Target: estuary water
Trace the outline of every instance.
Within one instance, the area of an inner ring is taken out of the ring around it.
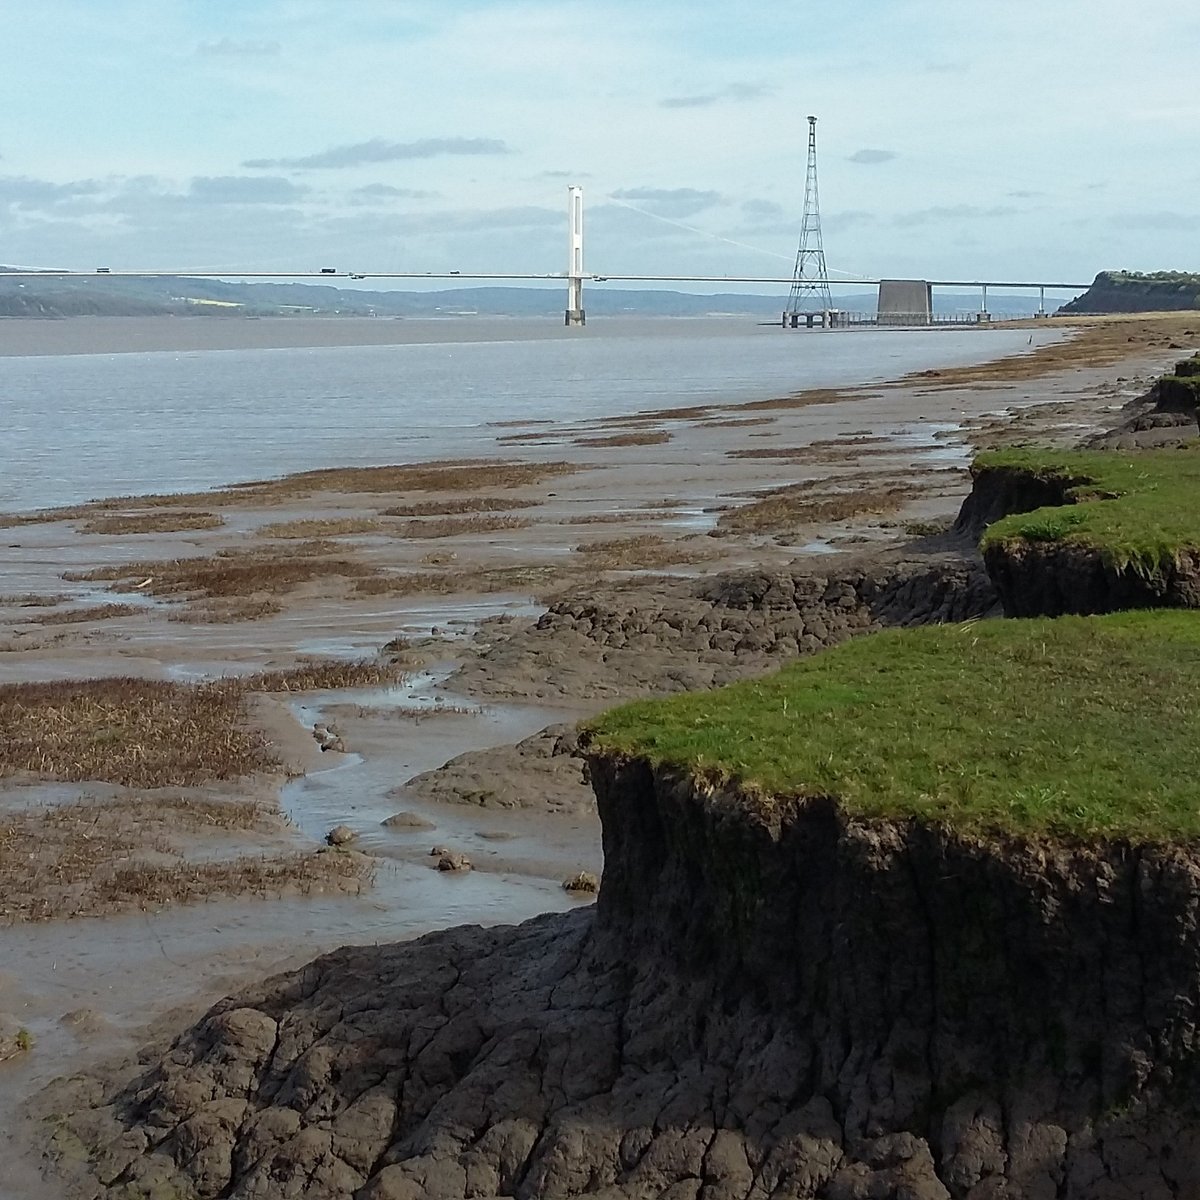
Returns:
[[[675,406],[760,399],[812,388],[882,381],[921,369],[974,362],[1027,350],[1027,330],[787,331],[742,319],[652,320],[610,318],[570,332],[545,320],[389,321],[392,344],[81,353],[0,355],[0,511],[19,511],[132,493],[193,490],[325,466],[374,465],[498,453],[495,439],[513,423],[595,419]],[[1039,332],[1039,344],[1055,336]]]

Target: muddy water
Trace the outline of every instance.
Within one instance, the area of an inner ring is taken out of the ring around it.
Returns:
[[[478,706],[448,694],[443,683],[455,664],[448,660],[419,672],[402,686],[312,694],[291,702],[298,738],[319,719],[344,725],[352,753],[321,756],[310,774],[286,784],[281,800],[302,844],[319,841],[334,824],[349,824],[360,833],[360,847],[378,857],[375,884],[359,895],[214,902],[151,913],[0,928],[0,1013],[12,1014],[36,1039],[35,1051],[0,1066],[0,1145],[10,1139],[21,1103],[46,1081],[89,1060],[128,1052],[143,1042],[154,1022],[175,1029],[239,985],[343,944],[387,942],[462,923],[513,923],[578,904],[561,889],[561,880],[581,869],[600,869],[600,831],[595,819],[555,819],[428,804],[420,810],[434,828],[420,831],[387,829],[379,822],[407,805],[389,794],[407,779],[468,750],[516,741],[550,723],[574,718],[575,712],[524,705]],[[386,606],[356,614],[353,630],[332,633],[328,611],[281,620],[269,629],[193,631],[176,639],[132,633],[122,654],[80,646],[5,664],[5,678],[77,677],[102,673],[133,673],[190,680],[254,670],[297,653],[351,659],[374,653],[389,635],[426,636],[436,626],[450,646],[467,639],[484,617],[535,612],[527,597],[497,595]],[[468,873],[441,873],[428,852],[436,842],[466,853],[478,868]],[[20,788],[9,797],[17,804],[73,799],[75,788]],[[23,1179],[12,1196],[36,1196],[35,1180]],[[1,1177],[0,1199],[10,1195]]]
[[[609,319],[566,336],[553,322],[485,321],[453,327],[460,341],[446,341],[447,322],[400,323],[409,344],[24,357],[0,357],[0,395],[5,403],[6,435],[0,445],[0,509],[28,509],[134,492],[188,490],[311,468],[515,452],[496,445],[505,422],[598,418],[703,402],[731,403],[810,388],[866,383],[921,369],[969,363],[1026,350],[1024,330],[898,331],[790,334],[742,320],[640,321]],[[1039,345],[1057,335],[1039,332]]]
[[[447,690],[443,683],[455,665],[449,662],[433,665],[393,688],[353,689],[307,697],[290,705],[298,721],[309,729],[318,722],[335,725],[344,735],[349,753],[326,755],[331,763],[285,785],[280,796],[285,813],[307,836],[319,841],[335,824],[346,824],[358,834],[357,846],[375,855],[428,863],[434,845],[467,854],[476,869],[509,879],[546,878],[558,882],[580,870],[600,871],[600,826],[596,817],[574,818],[559,814],[547,821],[544,813],[427,803],[406,797],[400,784],[418,774],[438,767],[465,750],[512,744],[550,724],[573,721],[591,710],[504,703],[481,705]],[[390,828],[382,823],[399,810],[414,812],[432,825],[429,829]],[[375,885],[379,898],[388,899],[389,880],[385,874]]]
[[[344,944],[390,942],[460,923],[509,924],[573,904],[554,882],[529,876],[505,877],[479,872],[451,876],[404,862],[384,862],[378,872],[379,887],[361,896],[250,902],[215,902],[165,912],[33,925],[0,931],[0,1010],[14,1015],[35,1037],[34,1051],[0,1066],[0,1145],[8,1144],[18,1125],[18,1110],[24,1099],[55,1077],[78,1068],[83,1061],[128,1053],[144,1041],[152,1022],[166,1028],[181,1028],[207,1005],[244,983],[292,966]],[[26,1199],[35,1193],[32,1177],[17,1184],[0,1176],[0,1198]]]
[[[36,1089],[87,1060],[128,1052],[145,1039],[151,1026],[180,1027],[215,1000],[244,983],[345,944],[390,942],[461,923],[509,924],[577,904],[559,886],[562,879],[580,868],[599,870],[599,822],[566,818],[549,823],[526,814],[486,813],[451,806],[423,806],[433,830],[388,830],[379,823],[402,805],[388,794],[399,782],[468,749],[515,740],[569,714],[530,706],[502,706],[459,712],[445,711],[455,698],[439,701],[445,665],[397,689],[367,689],[310,696],[292,706],[298,720],[310,725],[332,707],[364,714],[337,718],[364,747],[364,752],[327,756],[337,761],[285,786],[282,803],[302,833],[317,841],[334,824],[347,823],[361,832],[360,847],[379,856],[374,885],[357,896],[296,898],[262,901],[218,901],[154,913],[35,924],[0,930],[0,1011],[12,1015],[35,1036],[35,1051],[0,1066],[0,1143],[17,1129],[19,1107]],[[427,852],[435,841],[467,853],[479,869],[466,873],[440,873]],[[11,1196],[35,1196],[36,1181],[29,1177]],[[55,788],[37,800],[68,799],[71,789]],[[425,710],[419,724],[409,710]],[[11,1195],[0,1179],[0,1198]]]

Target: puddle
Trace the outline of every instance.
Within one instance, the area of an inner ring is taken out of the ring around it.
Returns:
[[[485,619],[508,615],[515,618],[535,618],[545,610],[545,606],[530,601],[528,595],[498,594],[474,601],[436,600],[416,606],[409,604],[372,611],[356,611],[356,620],[387,619],[391,621],[392,635],[416,639],[435,636],[452,641],[469,637]],[[372,656],[378,652],[386,638],[348,634],[341,636],[324,636],[299,639],[295,643],[296,653],[346,659]]]
[[[438,929],[466,923],[490,925],[521,922],[543,912],[566,910],[575,904],[555,883],[528,877],[507,877],[480,872],[452,876],[403,862],[379,864],[380,888],[357,897],[207,903],[158,913],[36,924],[0,930],[0,1010],[11,1014],[34,1035],[33,1052],[0,1066],[0,1142],[8,1143],[21,1102],[56,1076],[75,1070],[88,1058],[126,1052],[142,1041],[145,1024],[173,1009],[184,1008],[171,1025],[181,1027],[218,997],[285,967],[292,967],[342,945],[395,942]],[[98,1015],[99,1030],[79,1038],[61,1021],[65,1014],[87,1009]],[[20,1192],[10,1193],[0,1181],[0,1196],[34,1196],[22,1180]],[[396,900],[381,904],[381,894]]]
[[[669,519],[672,530],[677,528],[700,532],[707,532],[716,527],[719,513],[710,509],[697,507],[695,508],[680,508],[675,510]]]
[[[559,822],[570,823],[569,818],[540,819],[535,829],[528,813],[443,804],[421,806],[391,794],[400,784],[469,750],[514,743],[548,725],[578,718],[576,713],[534,704],[483,704],[445,691],[445,682],[455,664],[435,664],[395,686],[325,692],[288,703],[298,722],[307,729],[319,722],[337,725],[347,740],[349,754],[330,753],[331,765],[286,783],[281,791],[281,807],[292,822],[313,840],[322,840],[333,825],[347,824],[359,834],[358,846],[374,854],[410,851],[416,843],[429,847],[432,838],[479,840],[479,832],[511,834],[502,850],[485,856],[505,862],[516,854],[534,860],[544,856],[546,878],[561,879],[561,852],[569,849],[572,862],[582,854],[590,860],[599,858],[599,827],[588,821],[586,832],[577,830],[556,849],[545,845]],[[417,811],[434,825],[434,830],[392,830],[381,823],[402,809]],[[368,747],[363,755],[355,751],[356,737]],[[342,715],[357,707],[365,716]],[[514,847],[511,840],[529,839]]]

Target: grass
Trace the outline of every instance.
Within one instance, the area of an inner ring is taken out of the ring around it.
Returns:
[[[232,623],[260,619],[278,614],[283,611],[282,605],[272,599],[251,597],[241,598],[233,597],[188,604],[168,614],[168,620],[179,623],[206,624]]]
[[[482,496],[461,496],[421,501],[395,506],[382,510],[381,516],[412,518],[443,515],[458,515],[472,513],[502,512],[537,506],[538,501],[508,497]]]
[[[700,562],[712,556],[712,551],[697,541],[689,539],[670,540],[654,534],[639,534],[621,538],[600,540],[579,545],[575,549],[590,570],[644,570],[679,564]]]
[[[105,514],[93,517],[79,526],[80,532],[107,535],[140,534],[209,530],[221,527],[225,518],[208,512],[187,510],[179,511],[164,510],[132,514],[124,513]]]
[[[948,823],[966,831],[1162,840],[1200,838],[1196,780],[1200,775],[1200,738],[1196,737],[1195,680],[1200,677],[1200,613],[1138,610],[1099,617],[992,621],[878,633],[797,662],[768,678],[657,702],[641,702],[612,710],[588,726],[595,746],[683,769],[715,782],[732,783],[767,804],[831,796],[854,815]]]
[[[389,531],[396,536],[408,539],[431,539],[491,533],[503,530],[514,530],[528,527],[531,522],[524,518],[501,515],[473,515],[467,516],[417,519],[406,522]]]
[[[276,594],[289,591],[302,584],[333,577],[358,578],[376,573],[376,568],[352,559],[331,556],[345,549],[328,540],[312,540],[281,548],[268,545],[247,550],[223,550],[212,556],[196,556],[171,560],[141,561],[107,566],[80,573],[65,573],[64,578],[73,581],[111,581],[116,591],[129,590],[135,586],[156,595],[189,595],[201,597],[250,597],[263,593]]]
[[[285,669],[261,672],[228,682],[246,691],[269,692],[293,692],[378,686],[395,684],[403,679],[405,673],[398,666],[369,659],[343,661],[333,660],[314,661]]]
[[[250,692],[295,692],[393,684],[404,677],[400,666],[373,660],[305,662],[293,667],[197,685],[123,677],[0,685],[0,777],[22,773],[65,781],[103,781],[141,788],[195,786],[281,768],[263,735],[251,728],[245,697]]]
[[[732,534],[766,533],[789,529],[802,524],[825,524],[870,514],[877,515],[897,510],[923,491],[914,484],[901,484],[872,488],[866,486],[843,492],[817,494],[812,491],[812,483],[828,481],[806,481],[800,484],[773,490],[760,498],[722,514],[713,532],[717,536]]]
[[[173,509],[192,506],[253,506],[276,505],[322,493],[365,494],[416,491],[460,493],[487,489],[524,487],[589,468],[565,462],[533,463],[506,460],[466,459],[371,467],[337,467],[299,473],[278,478],[243,482],[210,491],[150,494],[103,499],[26,514],[0,514],[0,528],[95,518],[103,514],[120,514],[125,520],[125,509]]]
[[[378,533],[381,529],[381,522],[373,518],[343,517],[339,518],[312,518],[268,523],[259,527],[255,532],[260,536],[269,538],[292,539],[326,538],[336,536]]]
[[[365,879],[370,867],[358,856],[317,852],[213,858],[209,848],[198,861],[189,861],[176,843],[179,836],[190,838],[274,830],[280,818],[265,806],[197,797],[145,794],[112,800],[37,806],[0,816],[0,924],[142,909],[224,895],[271,895],[290,890],[305,892],[332,886],[342,890]]]
[[[100,780],[135,787],[191,786],[276,769],[280,766],[263,736],[247,727],[248,715],[244,700],[245,686],[223,682],[198,686],[162,681],[119,677],[74,681],[0,685],[0,777],[21,772],[64,781]]]
[[[552,567],[512,566],[473,570],[416,571],[378,575],[356,580],[353,590],[355,595],[376,595],[399,596],[430,594],[521,592],[532,593],[558,581],[563,571]]]
[[[914,372],[896,381],[897,385],[923,384],[937,389],[981,383],[998,383],[1039,378],[1058,371],[1075,368],[1099,368],[1121,362],[1149,349],[1166,347],[1174,337],[1189,336],[1196,320],[1195,312],[1182,311],[1174,313],[1142,314],[1115,314],[1097,317],[1066,317],[1027,323],[1025,327],[1034,329],[1033,338],[1039,338],[1038,330],[1061,332],[1064,328],[1075,331],[1074,335],[1041,345],[1026,353],[962,366],[928,369]]]
[[[226,490],[224,494],[272,498],[308,495],[318,492],[363,493],[367,494],[414,491],[436,491],[457,492],[495,488],[512,488],[536,484],[550,478],[579,471],[582,467],[564,462],[538,463],[478,459],[441,461],[390,466],[329,468],[290,475],[278,479],[247,482]]]
[[[672,509],[652,509],[642,508],[637,510],[609,512],[595,512],[566,518],[562,523],[569,525],[585,525],[606,524],[641,521],[652,521],[677,518],[680,514]]]
[[[48,594],[32,593],[0,594],[0,608],[19,607],[54,607],[69,601],[74,597],[64,593]]]
[[[146,611],[138,606],[116,603],[110,603],[79,608],[62,610],[28,618],[28,623],[35,623],[43,626],[85,622],[118,618]]]
[[[653,432],[631,432],[600,436],[574,438],[574,444],[585,447],[601,448],[631,446],[658,445],[668,443],[672,436],[669,432],[657,431]]]
[[[1008,449],[978,456],[971,470],[976,477],[988,472],[1013,473],[1062,486],[1064,503],[1004,517],[989,527],[982,540],[982,547],[1002,547],[1017,542],[1056,542],[1096,550],[1107,565],[1152,575],[1186,551],[1200,552],[1200,520],[1196,502],[1200,492],[1200,442],[1183,449],[1149,450],[1128,453],[1116,451],[1060,451],[1036,449]]]

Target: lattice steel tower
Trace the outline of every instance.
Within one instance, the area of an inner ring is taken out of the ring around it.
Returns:
[[[783,314],[783,325],[797,327],[797,315],[806,315],[806,324],[812,324],[812,314],[821,314],[823,324],[827,321],[832,305],[820,223],[816,151],[816,116],[807,117],[809,126],[807,168],[801,233],[787,305]]]

